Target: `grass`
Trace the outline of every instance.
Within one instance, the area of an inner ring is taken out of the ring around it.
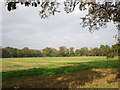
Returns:
[[[80,64],[77,62],[73,63],[63,62],[53,62],[56,61],[100,61],[107,60],[106,57],[41,57],[39,58],[3,58],[2,63],[3,63],[3,67],[2,67],[4,72],[14,70],[20,70],[32,68],[56,68],[61,67],[61,65],[76,64]],[[22,67],[22,68],[15,66],[16,65],[21,65]],[[45,65],[41,64],[41,65],[37,63],[49,63],[47,64],[43,64]],[[117,59],[112,59],[115,60]]]
[[[39,58],[4,58],[3,61],[3,81],[5,80],[9,80],[9,79],[21,77],[22,79],[22,77],[35,76],[39,75],[43,76],[50,75],[56,75],[60,74],[71,73],[80,72],[88,70],[102,68],[100,69],[105,68],[120,68],[120,62],[119,64],[117,58],[115,58],[111,60],[107,60],[106,57],[41,57]],[[54,61],[89,61],[87,62],[52,62]],[[49,64],[44,64],[40,65],[37,63],[47,63]],[[62,66],[64,65],[73,65],[71,66]],[[17,62],[17,64],[15,63],[12,62]]]
[[[115,88],[119,86],[118,85],[120,82],[114,82],[110,83],[106,83],[99,85],[95,87],[92,88],[109,88],[107,87],[111,88]]]

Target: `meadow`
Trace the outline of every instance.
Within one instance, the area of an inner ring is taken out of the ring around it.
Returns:
[[[38,87],[34,85],[35,81],[39,80],[38,86],[40,86],[40,83],[46,82],[47,84],[47,80],[49,81],[54,80],[54,81],[56,80],[52,78],[54,77],[55,79],[56,77],[58,78],[62,76],[65,76],[66,78],[70,77],[71,75],[71,80],[74,80],[72,81],[79,79],[76,77],[79,77],[80,80],[79,81],[82,81],[82,85],[85,85],[83,84],[88,83],[88,81],[84,80],[88,78],[89,81],[93,81],[91,80],[94,79],[95,76],[98,80],[100,78],[98,77],[103,77],[102,75],[103,73],[101,72],[104,72],[105,76],[110,74],[108,71],[113,71],[111,72],[116,71],[117,74],[116,68],[117,69],[118,68],[120,67],[120,63],[118,61],[117,57],[110,60],[106,59],[106,57],[101,57],[103,56],[97,57],[99,56],[94,57],[90,56],[92,57],[45,57],[27,58],[3,58],[2,61],[2,73],[3,83],[3,87],[15,87],[16,85],[19,87]],[[25,79],[28,83],[30,81],[27,79],[33,80],[33,81],[29,83],[32,83],[32,86],[31,84],[26,86],[24,83],[24,85],[20,84],[26,81],[24,81]],[[56,87],[66,86],[65,88],[71,85],[61,83],[61,85]],[[41,87],[47,87],[42,84]],[[48,83],[48,87],[52,87],[54,86],[50,86]],[[19,84],[15,84],[14,82],[15,81]],[[65,79],[60,79],[61,81],[61,82]],[[77,79],[73,79],[73,77],[77,78]],[[86,78],[83,76],[87,75]],[[109,69],[115,69],[115,70],[111,70]],[[81,76],[83,78],[80,79]],[[108,86],[112,85],[110,84],[111,85],[106,85]],[[68,79],[69,81],[70,79],[70,78]],[[46,80],[46,81],[43,80],[47,79]],[[115,83],[114,87],[116,85]],[[99,85],[96,86],[99,87]],[[11,83],[8,82],[10,81]],[[113,74],[111,74],[112,76]],[[67,81],[66,83],[68,83]],[[67,77],[66,76],[67,74]],[[31,78],[33,79],[30,79]]]

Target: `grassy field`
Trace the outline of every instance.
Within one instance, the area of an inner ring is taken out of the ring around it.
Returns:
[[[77,74],[83,72],[89,71],[95,69],[111,69],[118,68],[120,67],[120,63],[119,63],[117,58],[116,58],[109,60],[105,58],[107,57],[39,57],[37,58],[6,58],[2,59],[2,68],[3,82],[7,83],[10,79],[11,81],[15,80],[20,81],[16,79],[20,78],[23,79],[31,77],[33,78],[40,77],[42,78],[48,76],[48,77],[52,75],[52,76],[63,75],[71,74],[69,76],[76,73]],[[3,85],[7,85],[5,84],[3,83]],[[110,84],[111,85],[106,85],[108,86],[112,85]],[[99,84],[98,88],[100,86]]]

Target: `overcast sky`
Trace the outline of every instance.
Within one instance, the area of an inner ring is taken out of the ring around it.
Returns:
[[[60,46],[72,47],[76,48],[87,47],[98,47],[102,44],[103,45],[111,45],[115,44],[116,40],[112,37],[114,36],[118,33],[115,25],[111,23],[108,23],[108,27],[104,29],[101,29],[92,33],[91,34],[87,28],[82,28],[80,25],[80,17],[85,15],[86,12],[82,12],[78,10],[77,10],[70,14],[67,14],[63,11],[60,13],[55,14],[57,15],[51,16],[47,19],[41,19],[39,15],[39,7],[35,8],[34,7],[30,7],[18,6],[17,10],[11,11],[12,12],[7,11],[6,7],[3,4],[2,11],[3,11],[2,14],[3,24],[1,25],[0,26],[3,26],[2,37],[3,38],[2,45],[3,47],[10,46],[17,48],[30,47],[28,48],[35,49],[42,49],[46,47],[50,47],[57,48]]]

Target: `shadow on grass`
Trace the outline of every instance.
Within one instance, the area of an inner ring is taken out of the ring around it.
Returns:
[[[62,74],[56,75],[50,76],[52,75],[46,76],[39,76],[23,78],[18,78],[9,80],[3,83],[3,88],[12,88],[16,87],[23,88],[67,88],[65,89],[70,88],[78,88],[76,87],[85,85],[85,83],[89,82],[95,80],[93,79],[100,77],[98,78],[104,77],[101,74],[101,72],[89,71],[84,71],[82,72],[76,73]]]
[[[107,61],[101,61],[87,62],[77,63],[77,65],[72,66],[68,66],[57,68],[35,68],[31,69],[23,70],[12,71],[2,72],[2,76],[3,80],[2,78],[3,81],[8,80],[14,78],[26,77],[31,76],[36,76],[40,75],[42,76],[51,75],[55,75],[68,73],[72,73],[84,71],[88,70],[102,68],[100,69],[105,68],[120,68],[120,63],[118,63],[118,60],[109,60]],[[71,63],[74,64],[76,63]]]

